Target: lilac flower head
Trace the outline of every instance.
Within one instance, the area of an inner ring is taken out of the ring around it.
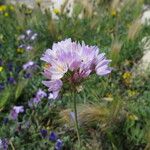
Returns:
[[[61,150],[63,146],[63,142],[59,139],[58,139],[55,145],[55,150]]]
[[[30,69],[35,66],[35,63],[32,61],[31,61],[27,62],[27,63],[23,65],[23,69],[26,70]]]
[[[14,120],[16,120],[18,117],[19,113],[25,112],[24,111],[24,107],[22,106],[14,106],[10,113],[11,118]]]
[[[51,132],[49,136],[49,140],[53,142],[55,142],[57,140],[57,136],[56,133],[52,132]]]
[[[46,62],[46,66],[44,67],[44,71],[43,75],[49,80],[47,81],[43,81],[43,84],[48,87],[48,89],[53,95],[55,94],[54,98],[56,98],[58,95],[60,91],[63,84],[63,79],[65,75],[66,78],[66,73],[69,77],[67,79],[69,82],[74,84],[79,83],[84,79],[88,77],[91,74],[95,73],[98,75],[103,76],[108,74],[111,72],[111,68],[108,66],[111,60],[107,60],[104,53],[99,53],[99,48],[95,46],[89,46],[82,42],[82,44],[76,42],[72,42],[71,39],[66,39],[66,40],[56,43],[53,44],[52,49],[48,49],[45,53],[41,59],[42,60]]]

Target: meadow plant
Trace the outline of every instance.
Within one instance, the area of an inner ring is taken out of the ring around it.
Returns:
[[[10,117],[14,120],[16,120],[18,117],[19,113],[23,113],[24,111],[24,107],[22,106],[14,106],[11,111],[10,113]]]
[[[105,54],[103,53],[99,53],[99,48],[95,46],[89,46],[84,44],[86,43],[82,42],[82,44],[81,44],[77,42],[72,42],[71,39],[66,39],[66,40],[56,43],[53,44],[52,49],[48,49],[45,53],[41,59],[42,60],[46,62],[43,75],[48,79],[47,81],[43,81],[43,84],[48,87],[49,92],[51,92],[54,96],[54,98],[57,98],[64,84],[68,84],[69,85],[74,103],[75,122],[77,133],[77,135],[79,143],[79,148],[81,145],[78,123],[77,114],[76,101],[75,94],[78,93],[77,89],[80,84],[87,78],[91,75],[95,73],[100,76],[104,76],[110,73],[112,69],[108,66],[110,62],[110,60],[106,59]]]
[[[28,103],[29,107],[31,107],[32,109],[32,107],[37,105],[44,97],[47,97],[47,92],[46,94],[43,90],[39,89],[36,94],[35,97],[32,98]]]

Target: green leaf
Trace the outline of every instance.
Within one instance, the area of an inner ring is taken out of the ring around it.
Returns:
[[[0,110],[5,106],[8,101],[9,98],[11,93],[9,89],[10,88],[6,88],[0,95]]]
[[[21,94],[23,90],[27,85],[28,81],[29,80],[25,79],[27,80],[23,79],[18,83],[15,94],[15,99],[17,99]]]

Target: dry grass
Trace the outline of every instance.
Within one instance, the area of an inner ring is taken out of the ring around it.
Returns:
[[[140,19],[137,19],[133,21],[129,28],[128,33],[128,38],[129,40],[133,40],[137,37],[139,32],[141,29],[142,25]]]

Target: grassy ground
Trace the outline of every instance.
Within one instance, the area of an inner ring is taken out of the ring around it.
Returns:
[[[1,140],[6,139],[9,149],[22,150],[26,149],[30,150],[34,149],[38,150],[45,149],[54,149],[56,142],[49,139],[49,134],[55,132],[58,138],[63,141],[63,149],[68,150],[74,150],[79,149],[74,123],[70,117],[70,114],[73,110],[73,103],[71,94],[68,88],[64,89],[63,93],[59,99],[54,101],[45,97],[35,108],[29,108],[28,101],[34,97],[39,87],[48,93],[47,89],[41,83],[44,78],[42,74],[44,64],[40,59],[43,53],[46,49],[51,47],[53,43],[68,38],[81,42],[84,41],[89,45],[97,45],[101,52],[105,52],[107,57],[112,60],[111,65],[114,69],[110,75],[104,78],[98,77],[94,75],[84,82],[82,91],[76,95],[79,123],[82,150],[92,149],[99,150],[101,149],[106,150],[138,150],[142,149],[149,150],[150,148],[149,132],[150,124],[149,120],[150,112],[150,74],[148,69],[144,74],[140,73],[132,72],[133,66],[139,61],[143,54],[143,46],[140,41],[146,36],[150,35],[150,29],[148,25],[141,25],[140,20],[143,2],[140,0],[129,1],[123,5],[119,3],[104,3],[96,1],[91,4],[77,3],[74,5],[73,14],[71,18],[64,12],[65,4],[60,11],[54,10],[59,19],[53,20],[50,13],[47,9],[43,13],[40,8],[40,3],[37,3],[34,9],[30,9],[23,5],[0,5],[0,125],[1,123],[0,136]],[[22,104],[25,108],[25,112],[19,115],[19,119],[15,121],[10,118],[10,111],[14,105],[18,106]],[[23,65],[30,60],[36,62],[36,69],[27,78],[27,73],[22,68]],[[28,40],[21,40],[21,36],[30,28],[38,36],[34,41]],[[20,45],[28,45],[32,46],[32,51],[27,51],[25,47],[20,47]],[[46,137],[42,137],[41,130],[47,130]],[[78,16],[82,13],[82,19]]]

